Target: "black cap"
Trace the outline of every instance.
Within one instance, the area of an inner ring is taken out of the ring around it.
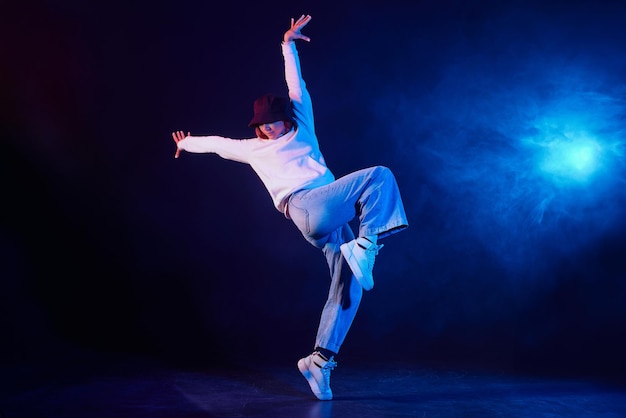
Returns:
[[[291,103],[289,99],[285,97],[277,96],[270,94],[265,94],[255,100],[253,105],[254,115],[248,126],[251,127],[256,127],[261,124],[274,122],[283,120],[292,121]]]

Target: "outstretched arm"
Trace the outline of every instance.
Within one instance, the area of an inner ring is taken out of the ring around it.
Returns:
[[[294,22],[294,18],[291,18],[291,25],[290,29],[285,32],[283,39],[285,43],[293,41],[297,39],[301,39],[307,42],[310,42],[310,38],[300,33],[301,29],[308,24],[311,19],[311,15],[302,15],[298,20]]]
[[[310,42],[310,38],[300,33],[303,27],[307,25],[311,19],[311,15],[302,15],[296,22],[292,17],[290,28],[285,33],[282,40],[286,43],[299,39]],[[184,131],[176,131],[172,132],[172,136],[177,146],[175,158],[179,157],[181,149],[178,147],[178,143],[190,135],[189,131],[185,136]],[[297,77],[299,80],[299,71],[297,68],[300,64],[294,64],[294,67],[298,73]]]
[[[251,150],[251,141],[247,140],[254,138],[236,139],[216,135],[204,136],[191,136],[190,132],[179,131],[172,132],[172,137],[175,142],[177,147],[174,158],[178,158],[181,151],[196,153],[215,153],[225,159],[249,164],[249,158]]]

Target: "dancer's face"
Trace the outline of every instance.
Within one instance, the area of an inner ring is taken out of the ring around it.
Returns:
[[[264,135],[271,140],[276,139],[283,135],[287,132],[287,128],[284,121],[274,121],[276,122],[267,123],[259,125],[259,128]]]

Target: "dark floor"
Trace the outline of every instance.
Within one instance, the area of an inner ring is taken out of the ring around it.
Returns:
[[[1,368],[0,418],[78,417],[82,418],[121,417],[146,418],[175,417],[312,417],[612,417],[626,417],[626,387],[618,382],[587,378],[564,378],[514,375],[502,372],[438,368],[404,364],[379,364],[373,367],[340,362],[331,377],[335,400],[323,402],[316,400],[293,363],[274,367],[174,367],[143,359],[117,356],[104,362],[100,357],[83,358],[64,364],[35,365],[35,362],[5,365]]]

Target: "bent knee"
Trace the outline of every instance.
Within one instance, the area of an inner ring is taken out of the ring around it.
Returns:
[[[393,172],[388,167],[384,166],[380,165],[382,166],[378,166],[374,167],[374,171],[375,175],[386,179],[387,178],[393,179],[395,182],[395,178]]]

